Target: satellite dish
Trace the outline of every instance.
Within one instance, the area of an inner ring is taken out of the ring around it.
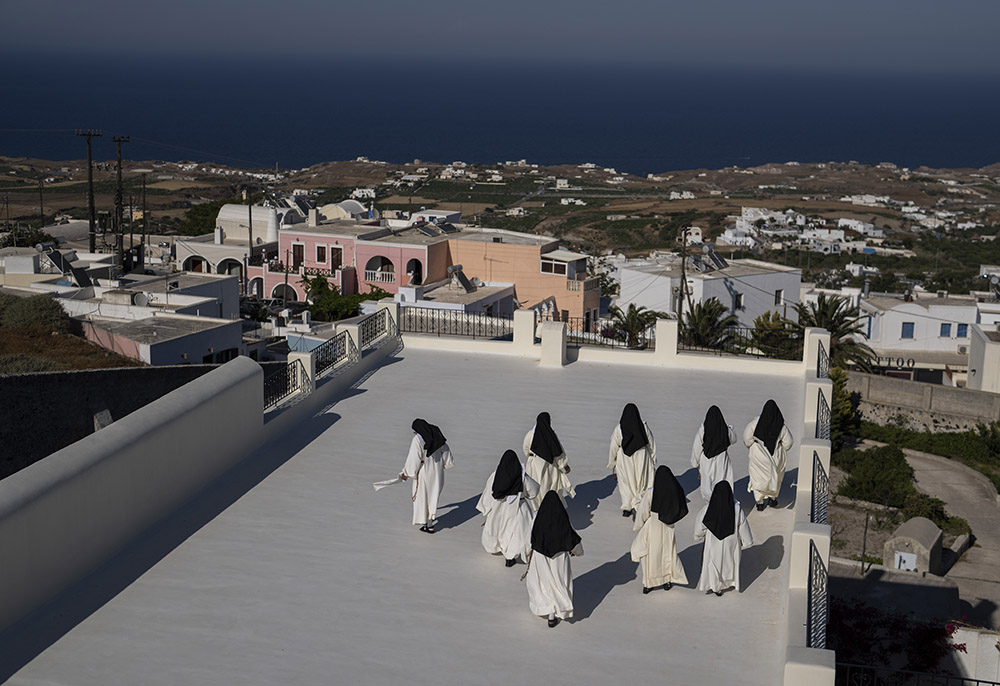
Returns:
[[[134,304],[140,307],[145,307],[149,304],[149,300],[148,296],[144,293],[137,293],[134,297]]]
[[[1000,283],[1000,276],[999,278],[996,274],[990,276],[990,281],[994,286]]]
[[[710,252],[711,248],[707,245],[703,245],[702,250],[703,253],[707,254]]]

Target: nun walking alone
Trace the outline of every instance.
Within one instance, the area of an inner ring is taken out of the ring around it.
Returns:
[[[491,554],[503,553],[507,567],[513,567],[519,555],[526,561],[530,550],[530,535],[532,524],[533,509],[529,502],[538,496],[539,484],[525,473],[515,451],[509,449],[503,454],[495,471],[488,479],[476,509],[487,518],[483,524],[482,541],[484,549]]]
[[[631,546],[631,559],[635,562],[640,562],[643,575],[643,595],[657,588],[670,589],[674,583],[688,584],[687,578],[677,552],[674,530],[674,525],[688,514],[685,494],[681,485],[667,465],[657,467],[652,488],[646,490],[638,505],[635,526],[638,533]]]
[[[733,483],[733,472],[727,448],[737,441],[731,426],[727,425],[720,409],[713,404],[707,412],[704,422],[696,434],[692,449],[691,466],[699,470],[700,492],[706,501],[711,498],[715,485],[722,480]]]
[[[439,427],[419,418],[413,421],[411,427],[415,434],[411,442],[409,452],[400,476],[402,480],[412,479],[413,525],[420,525],[420,531],[433,534],[439,498],[444,484],[444,470],[454,466],[453,456]]]
[[[749,481],[748,490],[754,497],[757,511],[762,511],[768,506],[777,507],[777,500],[785,472],[787,460],[787,451],[792,448],[793,438],[785,424],[782,413],[773,399],[769,399],[765,404],[760,415],[748,424],[743,435],[744,443],[749,450]]]
[[[738,501],[734,498],[731,484],[727,481],[720,481],[716,485],[709,501],[698,514],[694,537],[695,541],[704,541],[701,574],[697,590],[714,592],[718,597],[726,590],[733,587],[740,591],[739,572],[742,549],[753,545],[752,533]]]
[[[624,407],[619,423],[615,428],[611,437],[608,468],[614,470],[621,498],[623,517],[633,516],[638,502],[642,495],[652,484],[656,458],[656,451],[653,436],[647,425],[642,421],[636,404],[630,403]]]
[[[571,470],[562,445],[552,427],[549,412],[542,412],[537,415],[535,426],[525,434],[522,448],[526,458],[526,473],[539,484],[539,492],[533,499],[532,505],[537,510],[543,496],[551,490],[559,494],[564,499],[566,495],[575,496],[575,491],[568,476]]]
[[[548,619],[548,627],[555,627],[559,620],[573,617],[573,583],[570,556],[583,556],[581,538],[572,527],[562,499],[553,491],[549,491],[543,498],[531,529],[531,550],[526,573],[529,606],[532,613]]]

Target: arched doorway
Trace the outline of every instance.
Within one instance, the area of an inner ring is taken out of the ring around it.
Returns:
[[[203,273],[210,273],[211,269],[211,266],[209,262],[200,256],[192,255],[185,259],[182,264],[182,271],[187,271]]]
[[[238,276],[242,279],[243,266],[241,262],[234,258],[225,258],[219,262],[216,268],[216,272],[219,274],[234,275]]]
[[[421,285],[423,280],[422,265],[419,259],[413,258],[407,262],[406,269],[406,273],[409,278],[409,285]]]
[[[254,277],[249,281],[248,288],[248,294],[260,298],[264,296],[264,285],[262,277]]]
[[[297,293],[293,287],[282,283],[277,285],[273,288],[271,296],[272,298],[282,300],[286,302],[294,302],[298,300]]]
[[[383,256],[376,256],[368,260],[365,268],[364,281],[371,283],[395,283],[395,279],[394,266],[391,260]]]

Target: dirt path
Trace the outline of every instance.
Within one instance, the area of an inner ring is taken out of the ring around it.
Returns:
[[[946,575],[958,583],[961,598],[970,605],[966,610],[971,621],[995,627],[1000,626],[1000,508],[997,504],[997,493],[991,482],[983,475],[957,462],[942,457],[905,449],[904,454],[914,473],[917,489],[944,501],[949,514],[967,519],[977,540]]]

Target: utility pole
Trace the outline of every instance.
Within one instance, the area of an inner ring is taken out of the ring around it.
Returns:
[[[248,209],[248,239],[250,247],[250,253],[252,258],[253,244],[252,213],[252,195],[248,187],[247,193]]]
[[[5,193],[4,200],[4,204],[6,212],[6,230],[11,234],[14,248],[17,246],[17,236],[16,232],[12,232],[10,221],[9,198],[9,193]]]
[[[86,137],[87,141],[87,161],[88,183],[89,228],[89,252],[93,253],[96,252],[96,221],[93,182],[93,170],[91,141],[92,137],[102,137],[102,131],[89,130],[85,131],[77,131],[75,136]]]
[[[123,199],[121,143],[125,142],[129,142],[129,136],[113,136],[112,139],[116,144],[116,173],[117,181],[115,197],[115,228],[118,262],[120,270],[124,274],[123,216]]]
[[[141,176],[142,182],[142,203],[143,229],[142,238],[140,246],[141,255],[139,264],[145,268],[146,245],[148,230],[148,219],[146,201],[146,174],[144,171]]]
[[[130,253],[134,250],[134,197],[130,192],[129,199],[129,217],[130,239],[129,247]]]
[[[686,239],[688,234],[688,228],[682,228],[680,231],[680,241],[681,245],[680,249],[681,259],[681,274],[680,299],[678,309],[678,316],[679,326],[683,326],[683,312],[685,299],[687,300],[689,311],[693,311],[693,305],[690,300],[690,295],[688,292],[686,274],[686,262],[688,255],[688,247]]]
[[[285,287],[282,292],[282,308],[285,310],[287,293],[288,283],[289,259],[289,254],[290,250],[286,249],[286,258],[284,266],[284,285]]]
[[[43,206],[43,191],[44,183],[42,178],[39,178],[38,183],[39,198],[40,218],[40,230],[44,230],[44,220],[45,218]]]

